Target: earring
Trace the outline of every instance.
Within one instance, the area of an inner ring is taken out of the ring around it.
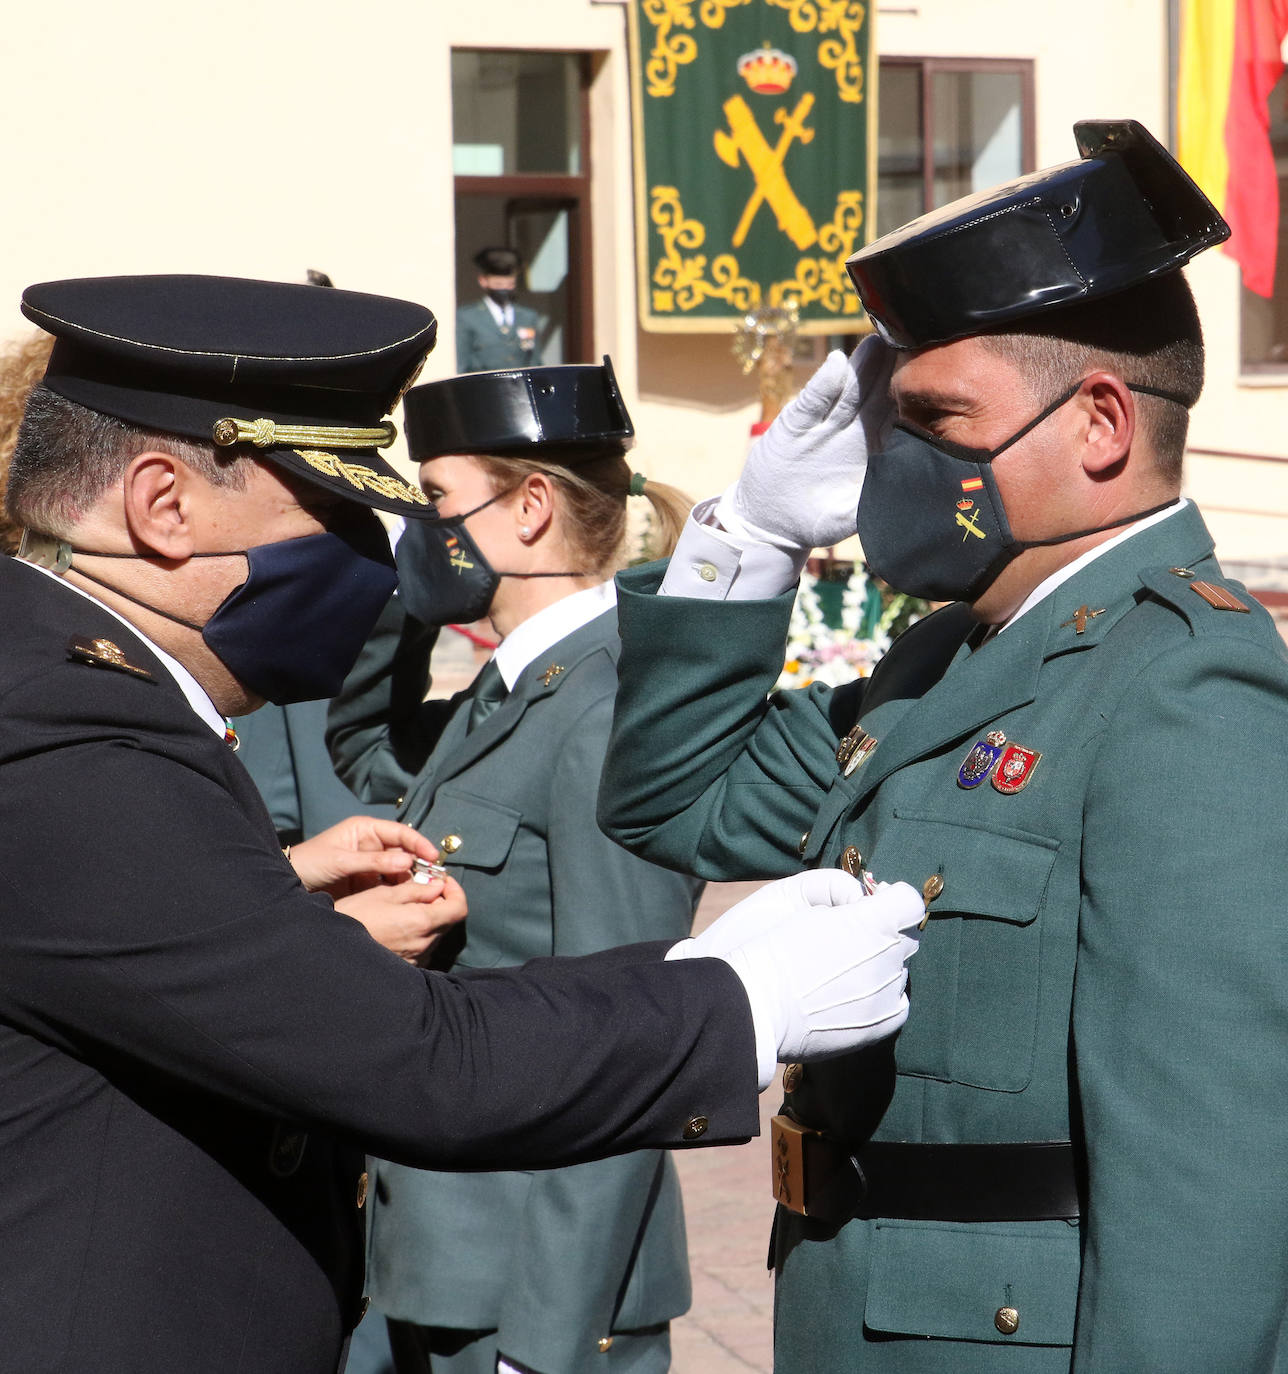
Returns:
[[[525,525],[519,528],[519,533],[522,538],[529,538],[531,535],[531,528]]]

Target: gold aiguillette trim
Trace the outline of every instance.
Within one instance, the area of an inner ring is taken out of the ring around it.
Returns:
[[[392,444],[397,434],[396,428],[390,421],[371,428],[331,426],[303,426],[278,424],[266,418],[247,420],[227,416],[216,421],[212,430],[212,439],[217,446],[226,447],[239,442],[247,442],[261,449],[279,445],[292,447],[305,446],[323,446],[331,448],[384,448]]]

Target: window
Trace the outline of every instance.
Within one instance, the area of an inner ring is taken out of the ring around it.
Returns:
[[[587,360],[592,344],[587,92],[589,61],[583,54],[502,50],[456,50],[452,52],[453,163],[455,187],[457,301],[464,306],[479,296],[474,255],[483,246],[510,246],[520,253],[526,269],[519,282],[519,301],[542,315],[541,357],[545,364]]]
[[[1034,163],[1033,70],[1031,61],[884,58],[879,71],[877,235],[885,234],[911,219],[965,195],[1000,184],[1032,170]]]

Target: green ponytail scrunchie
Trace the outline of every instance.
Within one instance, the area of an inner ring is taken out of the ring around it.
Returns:
[[[644,494],[644,488],[648,480],[644,474],[636,472],[632,474],[629,485],[628,492],[629,496],[640,496]]]

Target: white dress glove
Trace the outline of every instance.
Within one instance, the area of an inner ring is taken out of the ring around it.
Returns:
[[[841,351],[833,351],[806,385],[751,448],[739,479],[722,495],[714,516],[729,533],[806,554],[815,547],[828,547],[855,533],[857,508],[869,450],[878,446],[894,415],[889,388],[896,352],[872,334],[847,359]]]
[[[719,957],[728,962],[743,983],[752,1009],[761,1090],[772,1081],[775,1063],[824,1058],[873,1044],[900,1029],[908,1014],[906,961],[919,947],[914,933],[924,916],[924,900],[909,884],[881,884],[872,896],[865,895],[860,882],[839,870],[813,870],[770,884],[734,907],[698,937],[681,942],[669,951],[666,958]]]

